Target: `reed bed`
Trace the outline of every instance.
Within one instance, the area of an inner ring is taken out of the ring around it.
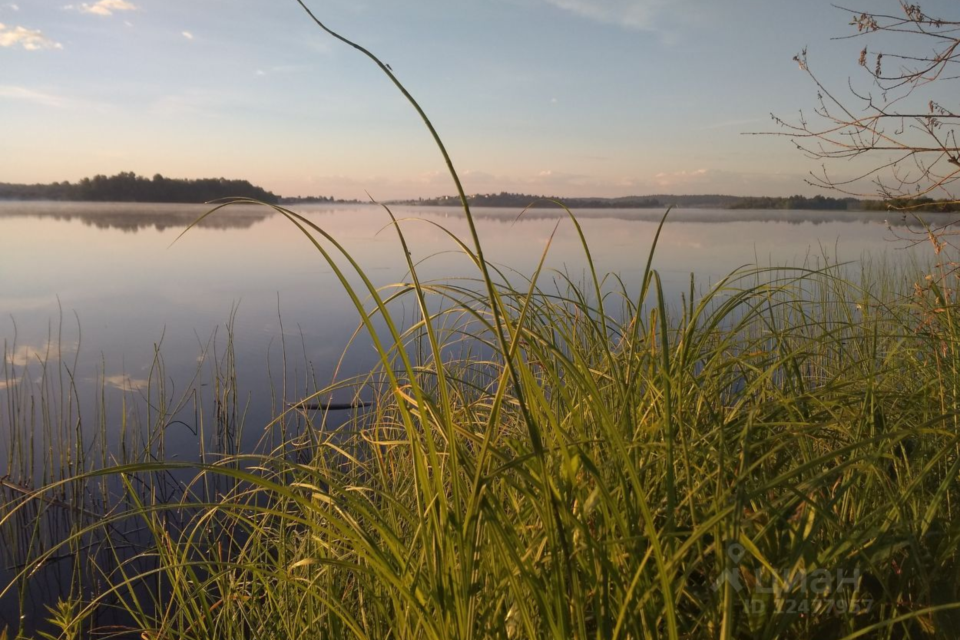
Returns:
[[[366,377],[334,384],[364,399],[337,428],[304,407],[324,401],[334,388],[323,389],[280,414],[268,431],[292,418],[316,421],[255,453],[227,452],[192,465],[148,457],[84,468],[20,499],[5,497],[2,531],[77,483],[112,482],[110,505],[32,552],[7,591],[29,583],[36,570],[95,536],[102,550],[84,570],[97,576],[96,592],[72,589],[49,614],[54,637],[231,638],[368,638],[372,639],[567,638],[954,638],[960,625],[958,366],[960,359],[955,285],[943,246],[926,272],[890,266],[744,269],[705,289],[693,281],[680,298],[662,287],[653,238],[639,287],[596,272],[585,239],[586,284],[542,268],[520,277],[487,263],[453,164],[424,112],[384,64],[366,50],[333,33],[371,58],[411,101],[436,140],[461,196],[471,235],[449,241],[474,264],[475,273],[440,281],[421,281],[403,226],[384,206],[409,274],[398,284],[378,290],[331,233],[294,211],[274,206],[334,270],[354,304],[380,364]],[[176,494],[144,491],[142,478],[173,473]],[[112,529],[139,532],[132,551],[119,552]],[[96,622],[104,607],[120,613],[110,626]]]

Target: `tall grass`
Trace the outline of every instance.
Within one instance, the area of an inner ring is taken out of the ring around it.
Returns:
[[[142,501],[166,503],[181,499],[180,479],[169,469],[157,468],[127,477],[135,489],[129,493],[118,476],[93,473],[115,465],[133,465],[169,459],[168,440],[183,440],[179,430],[189,429],[200,446],[196,458],[202,462],[218,460],[234,451],[241,434],[243,419],[233,355],[232,322],[228,324],[226,342],[213,337],[201,349],[193,380],[177,380],[186,387],[177,394],[165,368],[160,341],[144,381],[133,384],[125,375],[122,393],[111,388],[119,381],[108,379],[102,364],[95,383],[86,385],[79,363],[80,345],[64,339],[63,317],[40,352],[13,342],[3,345],[0,385],[0,582],[16,578],[7,587],[8,597],[0,599],[0,624],[19,617],[23,629],[34,628],[47,612],[44,607],[63,601],[67,612],[74,611],[73,594],[99,600],[109,588],[102,582],[103,573],[114,569],[117,562],[134,556],[149,542],[136,519],[104,521],[104,517]],[[100,600],[100,607],[89,621],[101,625],[115,617],[111,600]],[[203,486],[204,497],[212,496],[223,483],[213,479]],[[217,353],[218,342],[224,342],[224,353]]]
[[[30,559],[17,581],[97,532],[110,545],[109,529],[137,523],[147,541],[140,550],[98,565],[103,588],[93,596],[75,590],[52,616],[63,638],[102,632],[147,638],[384,638],[405,639],[530,638],[952,638],[960,626],[958,585],[960,434],[957,427],[958,328],[951,274],[937,270],[917,288],[888,267],[855,274],[840,268],[745,269],[704,290],[693,281],[678,305],[655,270],[655,238],[638,289],[596,272],[585,238],[586,285],[540,267],[523,277],[487,263],[454,166],[425,113],[386,66],[360,46],[329,32],[371,58],[409,99],[433,134],[461,197],[470,237],[449,239],[475,266],[474,276],[422,282],[401,222],[384,206],[409,272],[403,283],[379,290],[333,235],[299,213],[275,206],[331,266],[352,301],[380,359],[377,367],[353,386],[376,399],[338,428],[307,430],[259,453],[229,455],[197,465],[145,460],[87,470],[5,506],[4,527],[72,482],[112,478],[125,488],[123,506],[77,526]],[[194,474],[171,501],[141,490],[133,478],[158,473]],[[99,629],[94,617],[104,605],[123,611],[124,623]],[[418,310],[412,322],[397,313],[403,301]],[[326,388],[303,402],[319,402],[331,392]],[[219,491],[199,490],[216,478]]]

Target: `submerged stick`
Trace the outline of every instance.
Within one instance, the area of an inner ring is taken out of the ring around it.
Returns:
[[[297,403],[291,405],[292,408],[298,408],[309,411],[342,411],[356,409],[364,409],[372,407],[373,403],[358,401],[351,403],[315,403],[311,404]]]

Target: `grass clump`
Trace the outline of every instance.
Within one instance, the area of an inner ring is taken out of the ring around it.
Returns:
[[[307,429],[273,450],[194,464],[141,460],[84,474],[85,481],[113,477],[122,489],[119,503],[98,521],[84,523],[22,567],[21,579],[88,535],[133,522],[139,527],[138,550],[96,567],[106,588],[93,598],[80,593],[55,608],[55,624],[65,635],[99,630],[93,618],[104,606],[124,611],[124,621],[110,632],[151,638],[386,638],[405,639],[530,638],[950,638],[957,627],[960,445],[956,409],[960,357],[955,298],[945,271],[914,292],[890,269],[880,268],[851,279],[839,268],[742,269],[701,294],[693,283],[680,305],[672,305],[654,267],[655,239],[638,291],[595,272],[585,239],[586,286],[540,268],[527,277],[509,276],[486,261],[452,162],[421,108],[376,56],[335,34],[373,59],[410,99],[439,145],[461,195],[471,237],[450,239],[476,266],[475,278],[422,282],[400,223],[386,207],[409,271],[404,283],[378,290],[332,235],[295,211],[275,206],[316,248],[342,281],[380,358],[375,370],[354,385],[375,400],[337,429]],[[192,473],[172,502],[142,491],[133,479],[153,473]],[[396,310],[404,301],[417,312],[405,323]],[[28,503],[8,505],[5,525]],[[326,398],[329,388],[304,401]]]

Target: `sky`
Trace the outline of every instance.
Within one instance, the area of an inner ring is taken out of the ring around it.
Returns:
[[[422,105],[444,139],[469,194],[508,191],[574,197],[706,193],[749,195],[814,194],[803,178],[820,167],[783,138],[742,135],[777,130],[770,113],[790,119],[816,106],[816,89],[791,58],[807,46],[811,67],[828,86],[846,89],[848,80],[867,81],[855,62],[862,43],[834,38],[852,33],[848,14],[821,0],[305,0],[327,25],[379,54]],[[146,176],[244,178],[279,194],[389,199],[444,196],[455,192],[445,165],[418,116],[379,69],[363,56],[321,31],[294,0],[0,0],[0,182],[52,182],[131,170]],[[871,10],[899,7],[895,0],[864,0]]]

